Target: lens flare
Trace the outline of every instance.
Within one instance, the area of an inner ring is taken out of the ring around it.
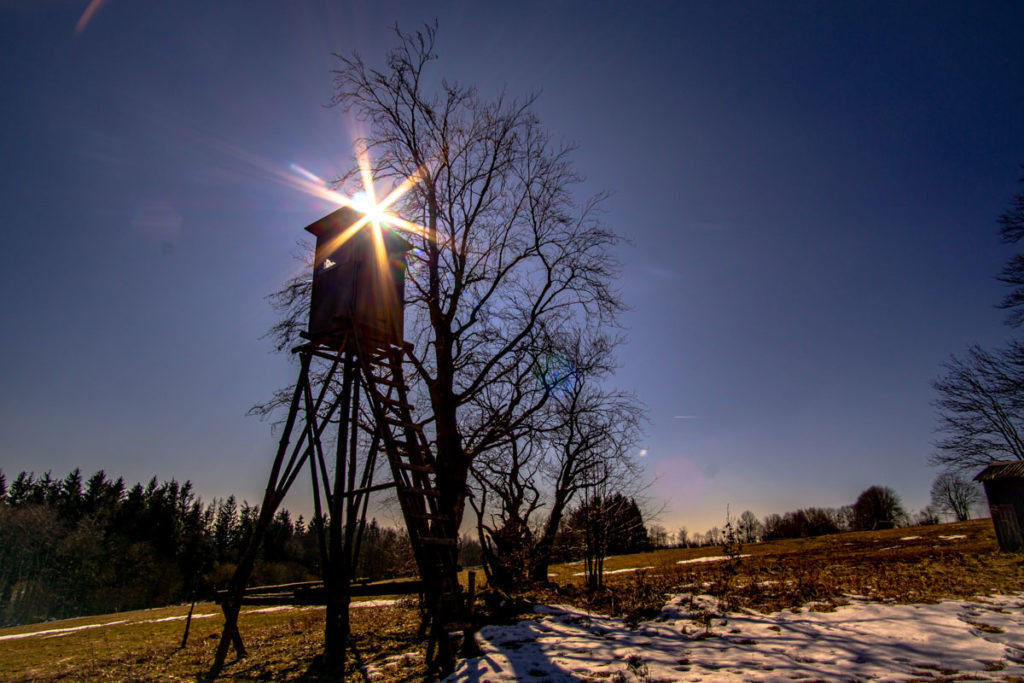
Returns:
[[[76,25],[74,32],[76,36],[80,35],[84,31],[86,27],[99,10],[106,0],[91,0]]]
[[[566,355],[559,353],[554,353],[540,358],[534,368],[534,374],[535,378],[545,391],[551,393],[569,393],[575,387],[577,379],[577,368],[574,362]]]
[[[370,225],[378,264],[383,273],[387,268],[387,258],[382,231],[386,227],[394,228],[425,237],[429,236],[427,229],[392,213],[387,210],[423,178],[423,168],[419,169],[393,189],[382,201],[377,201],[370,159],[365,151],[357,156],[363,188],[350,198],[330,188],[325,181],[313,173],[295,163],[290,164],[291,169],[298,177],[292,177],[292,185],[309,194],[355,210],[363,216],[345,230],[328,247],[332,251],[338,248],[365,226]]]

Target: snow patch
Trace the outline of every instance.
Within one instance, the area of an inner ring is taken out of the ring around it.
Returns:
[[[160,618],[133,621],[129,620],[123,620],[72,627],[44,630],[0,636],[0,641],[13,640],[34,637],[52,638],[61,637],[79,631],[126,624],[133,625],[149,624],[176,621],[183,621],[187,618],[187,614]],[[325,609],[324,606],[304,606],[284,605],[244,611],[243,614],[256,614],[277,612],[285,610],[308,611]],[[393,605],[399,603],[398,598],[388,600],[370,600],[350,603],[350,609],[378,607]],[[219,616],[220,612],[192,614],[194,620]]]
[[[156,619],[146,620],[134,623],[157,623],[175,621],[183,621],[187,619],[189,615],[180,615],[176,616],[173,616]],[[201,613],[201,614],[192,614],[192,620],[207,618],[217,616],[217,613]]]
[[[703,557],[687,560],[683,560],[677,561],[677,564],[692,564],[725,561],[731,559],[730,556],[722,555],[720,556],[715,556]],[[748,553],[735,556],[737,558],[751,557]]]
[[[613,570],[607,570],[603,571],[603,575],[607,576],[608,575],[619,574],[645,570],[655,568],[652,566],[648,566],[646,567],[641,567],[629,568]],[[587,574],[584,572],[578,572],[573,574],[573,576],[584,576]]]
[[[282,606],[277,606],[258,609],[244,612],[247,614],[255,614],[270,613],[287,610],[295,609],[295,606],[289,605],[280,605]]]
[[[462,661],[447,682],[541,680],[562,683],[584,680],[721,680],[782,681],[800,679],[838,681],[878,679],[888,681],[929,678],[938,671],[968,675],[975,680],[1003,680],[1024,675],[1024,595],[990,596],[982,601],[947,601],[936,604],[900,605],[861,603],[838,607],[834,612],[723,613],[713,597],[678,595],[665,606],[659,619],[630,630],[622,621],[565,606],[537,607],[540,618],[508,626],[485,626],[478,634],[483,656]]]
[[[398,604],[402,600],[398,599],[389,599],[387,600],[370,600],[358,602],[354,602],[350,604],[350,609],[376,607],[389,606]]]
[[[50,629],[28,633],[24,633],[0,636],[0,641],[13,640],[38,636],[48,636],[53,637],[53,634],[65,635],[69,633],[80,631],[128,623],[126,619],[117,621],[98,624],[92,624],[80,626],[57,629]]]

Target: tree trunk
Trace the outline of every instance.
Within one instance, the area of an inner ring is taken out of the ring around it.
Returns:
[[[562,491],[556,491],[550,514],[545,526],[543,534],[535,547],[532,572],[532,577],[535,582],[542,583],[548,583],[548,572],[555,539],[568,499]]]

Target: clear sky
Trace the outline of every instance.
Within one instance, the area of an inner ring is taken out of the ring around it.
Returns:
[[[332,53],[358,52],[377,65],[393,42],[389,25],[412,30],[437,17],[440,24],[436,75],[478,85],[483,94],[541,92],[536,111],[555,137],[578,143],[576,163],[588,178],[580,192],[611,191],[605,220],[633,243],[622,252],[630,340],[620,353],[619,384],[635,391],[651,409],[644,461],[662,524],[700,530],[724,522],[726,506],[759,514],[848,503],[872,483],[893,486],[911,509],[923,508],[934,472],[927,464],[934,429],[931,383],[944,360],[970,343],[997,344],[1007,338],[995,276],[1010,252],[998,242],[995,218],[1009,205],[1024,159],[1024,3],[808,2],[781,3],[613,2],[340,2],[3,0],[0,4],[0,148],[2,152],[0,282],[0,466],[6,473],[105,469],[130,480],[191,479],[205,500],[233,493],[254,502],[260,499],[276,442],[267,425],[244,413],[293,378],[294,369],[261,337],[274,318],[264,298],[300,266],[293,257],[301,228],[333,208],[282,183],[293,163],[329,178],[348,167],[355,127],[340,110],[330,108]],[[300,494],[284,504],[297,512],[309,505]]]

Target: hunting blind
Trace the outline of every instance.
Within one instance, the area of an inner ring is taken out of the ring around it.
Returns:
[[[293,349],[300,359],[300,369],[256,525],[228,589],[217,595],[226,618],[214,664],[215,673],[222,667],[231,644],[240,657],[246,655],[237,623],[242,604],[326,604],[325,657],[343,666],[348,639],[348,613],[351,596],[373,594],[374,586],[353,585],[369,497],[374,492],[393,488],[402,511],[421,580],[376,586],[378,594],[419,592],[423,631],[428,637],[427,662],[431,673],[447,674],[455,667],[449,633],[463,630],[465,647],[472,647],[472,576],[468,600],[458,583],[458,536],[453,509],[437,489],[435,462],[423,421],[416,421],[402,367],[412,347],[403,340],[403,306],[406,254],[413,247],[393,230],[377,228],[356,211],[345,206],[304,228],[316,238],[306,342]],[[247,587],[263,537],[287,491],[307,466],[312,487],[315,527],[319,536],[322,581],[266,587]],[[379,454],[387,457],[391,481],[376,482],[384,467],[376,468]]]
[[[412,246],[392,229],[380,230],[384,261],[379,258],[374,228],[367,225],[346,237],[346,232],[360,220],[361,215],[349,207],[343,207],[305,227],[316,239],[308,338],[315,340],[334,334],[345,321],[363,332],[367,340],[377,344],[401,344],[403,337],[403,310],[405,255]]]

